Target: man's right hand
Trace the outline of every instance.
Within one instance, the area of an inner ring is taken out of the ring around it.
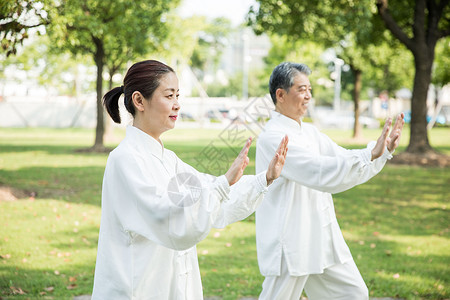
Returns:
[[[387,119],[383,129],[382,133],[378,139],[376,144],[371,153],[372,155],[371,159],[372,161],[377,158],[381,156],[384,152],[387,146],[388,152],[392,152],[398,147],[403,127],[404,123],[405,123],[404,118],[404,114],[400,113],[397,117],[394,127],[389,135],[390,126],[392,125],[392,119],[390,118]]]

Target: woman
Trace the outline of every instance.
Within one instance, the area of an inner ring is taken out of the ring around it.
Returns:
[[[195,244],[206,237],[212,227],[223,227],[246,217],[255,211],[269,184],[280,175],[287,152],[287,137],[283,138],[267,170],[254,176],[243,176],[243,172],[249,161],[247,155],[251,142],[250,137],[225,175],[217,177],[201,173],[183,162],[172,151],[165,149],[160,138],[162,133],[174,127],[180,107],[178,100],[178,80],[172,68],[158,61],[149,60],[134,64],[128,71],[124,79],[124,85],[113,89],[104,96],[104,104],[109,114],[115,122],[120,123],[118,100],[123,92],[126,109],[133,115],[133,125],[127,126],[125,139],[110,153],[105,170],[102,194],[102,213],[93,294],[92,299],[202,299],[202,288]]]

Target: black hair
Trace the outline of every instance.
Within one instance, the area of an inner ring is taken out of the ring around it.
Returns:
[[[123,82],[123,86],[114,88],[105,94],[103,98],[103,103],[109,115],[110,115],[114,122],[119,123],[121,122],[118,100],[123,92],[124,94],[124,102],[127,110],[134,118],[135,114],[135,108],[132,102],[132,95],[135,91],[139,91],[145,99],[150,100],[154,92],[158,87],[160,83],[160,79],[166,74],[171,72],[175,73],[173,69],[165,64],[155,60],[146,60],[133,64],[128,70]]]

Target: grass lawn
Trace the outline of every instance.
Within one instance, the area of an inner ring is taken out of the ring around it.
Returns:
[[[15,188],[22,192],[21,200],[0,202],[0,299],[71,299],[74,295],[91,294],[92,288],[100,216],[101,184],[107,154],[79,153],[74,150],[93,145],[93,130],[77,129],[0,129],[0,185]],[[409,299],[450,299],[450,234],[449,229],[450,169],[400,166],[388,164],[380,174],[367,183],[334,196],[338,220],[354,258],[369,288],[372,297],[399,297]],[[256,256],[254,219],[252,215],[245,221],[233,224],[222,230],[213,229],[207,238],[197,246],[205,296],[221,296],[225,299],[236,299],[243,296],[258,296],[263,278],[259,272]],[[217,172],[209,165],[198,166],[200,153],[213,148],[233,157],[233,153],[223,140],[217,139],[223,132],[216,130],[198,130],[176,129],[163,136],[166,147],[175,151],[181,159],[203,171]],[[450,129],[438,128],[430,131],[430,141],[435,148],[450,155]],[[350,132],[328,131],[329,136],[345,147],[363,147],[350,139]],[[116,129],[108,139],[107,146],[114,147],[124,136],[123,130]],[[245,173],[253,174],[255,149],[253,145],[249,154],[251,162]],[[374,140],[381,130],[364,130],[364,136]],[[406,131],[399,152],[403,150],[409,141]]]

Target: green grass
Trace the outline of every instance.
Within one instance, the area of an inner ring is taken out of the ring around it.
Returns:
[[[107,154],[78,153],[77,149],[91,146],[94,139],[93,130],[75,129],[4,129],[0,130],[0,185],[12,187],[37,196],[13,201],[0,201],[0,298],[13,299],[71,299],[74,295],[91,294],[100,216],[101,183]],[[339,223],[357,264],[369,288],[372,297],[400,297],[408,299],[446,299],[450,297],[450,249],[449,216],[450,169],[400,166],[388,164],[380,174],[367,183],[334,196]],[[259,272],[256,257],[254,220],[253,215],[244,221],[233,224],[222,230],[213,229],[207,238],[197,246],[205,296],[221,296],[225,299],[235,299],[245,296],[258,296],[263,278]],[[238,148],[230,149],[218,137],[221,132],[216,130],[196,130],[176,129],[163,136],[166,147],[175,151],[180,158],[204,171],[219,172],[210,165],[198,167],[198,158],[211,144],[231,158]],[[438,128],[430,132],[430,142],[441,152],[450,154],[450,129]],[[327,131],[329,135],[340,144],[349,147],[363,147],[350,139],[350,131]],[[108,139],[107,146],[114,147],[124,137],[124,131],[116,129]],[[254,173],[254,145],[250,151],[251,162],[245,173]],[[364,130],[366,139],[376,139],[379,130]],[[407,132],[403,138],[399,152],[408,144]],[[241,138],[243,145],[245,133]]]

